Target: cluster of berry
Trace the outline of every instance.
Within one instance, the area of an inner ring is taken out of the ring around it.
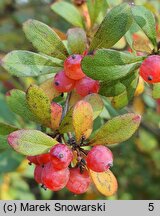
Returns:
[[[113,162],[113,156],[111,151],[106,147],[101,145],[97,145],[92,148],[87,155],[84,161],[83,158],[83,170],[78,164],[74,167],[72,167],[73,153],[71,148],[69,148],[66,144],[62,144],[58,143],[51,148],[49,153],[44,154],[35,156],[28,156],[27,158],[30,162],[36,165],[34,172],[34,177],[37,183],[42,184],[42,187],[47,188],[53,191],[58,191],[66,187],[70,191],[75,194],[81,194],[87,191],[91,181],[89,173],[89,169],[90,169],[96,172],[103,172],[109,169]]]
[[[75,54],[70,56],[65,60],[64,65],[64,70],[56,74],[54,78],[54,84],[56,89],[60,92],[69,92],[73,90],[75,88],[77,93],[83,97],[89,94],[94,93],[98,93],[99,89],[99,81],[94,80],[86,76],[83,72],[81,68],[81,62],[83,58],[83,56],[78,54]]]

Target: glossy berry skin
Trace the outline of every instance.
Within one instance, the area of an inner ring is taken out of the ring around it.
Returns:
[[[51,164],[50,162],[46,164],[42,173],[42,181],[45,186],[46,187],[51,190],[54,191],[58,191],[62,189],[66,186],[67,182],[68,182],[70,173],[68,168],[62,170],[58,170],[54,168],[52,162]]]
[[[103,172],[107,170],[112,166],[113,162],[113,156],[111,151],[107,147],[100,145],[96,145],[90,150],[86,158],[87,167],[92,170],[96,172]]]
[[[42,183],[42,175],[43,169],[41,165],[37,165],[34,170],[34,178],[37,183],[40,184]]]
[[[75,81],[69,78],[65,75],[64,71],[60,71],[62,72],[57,73],[54,78],[54,85],[57,91],[62,92],[69,92],[73,89],[75,85]]]
[[[32,164],[32,163],[36,165],[40,165],[40,164],[37,159],[37,156],[27,156],[27,158],[31,164]]]
[[[37,160],[41,166],[42,165],[43,165],[47,163],[51,160],[50,155],[49,153],[44,153],[46,154],[37,155]]]
[[[146,82],[151,83],[155,83],[160,82],[160,56],[156,55],[151,55],[153,56],[149,56],[147,59],[146,58],[143,62],[140,67],[140,74],[141,76]]]
[[[75,54],[70,56],[65,60],[64,65],[64,69],[66,76],[70,78],[71,79],[75,80],[79,80],[83,78],[84,76],[85,78],[85,75],[82,70],[81,67],[81,61],[83,57],[84,56],[77,54]]]
[[[53,146],[50,151],[51,161],[54,167],[59,170],[64,169],[68,167],[73,158],[73,154],[70,148],[68,148],[68,146],[64,144],[57,144]]]
[[[99,81],[94,80],[86,76],[87,77],[85,77],[82,79],[76,82],[76,87],[75,85],[76,91],[79,95],[80,95],[84,97],[85,96],[92,93],[98,93],[99,89]]]
[[[68,182],[66,186],[66,188],[70,191],[75,194],[81,194],[86,192],[91,182],[91,180],[89,174],[87,170],[84,170],[83,173],[80,173],[80,169],[78,168],[73,168],[71,169],[70,170],[70,177]]]

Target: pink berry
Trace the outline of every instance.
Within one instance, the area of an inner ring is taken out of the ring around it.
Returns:
[[[62,72],[57,73],[54,78],[54,84],[57,91],[62,92],[69,92],[73,89],[75,85],[75,81],[69,78],[65,75],[64,71],[60,71]]]
[[[41,165],[37,165],[34,170],[34,178],[37,183],[41,184],[42,182],[42,175],[43,169]]]
[[[32,163],[36,165],[40,165],[40,164],[37,159],[37,156],[27,156],[27,158],[31,164],[32,164]]]
[[[54,168],[59,170],[67,168],[71,162],[73,158],[73,154],[71,150],[67,145],[63,144],[57,144],[53,146],[50,151],[51,159],[52,165],[53,163]]]
[[[99,89],[99,81],[94,80],[86,76],[87,77],[85,77],[80,80],[76,82],[76,87],[75,85],[76,91],[79,95],[80,95],[84,97],[85,96],[92,93],[98,93]]]
[[[146,82],[151,83],[155,83],[160,82],[160,56],[156,55],[151,55],[153,56],[149,56],[147,59],[146,58],[143,62],[140,67],[140,74],[141,76]]]
[[[65,60],[64,65],[64,69],[66,76],[70,78],[71,79],[76,80],[83,79],[81,78],[85,77],[85,75],[82,70],[81,67],[81,61],[83,57],[84,56],[77,54],[73,54],[75,55],[70,56]]]
[[[42,174],[42,181],[46,188],[47,188],[51,190],[56,191],[60,190],[65,187],[69,179],[69,169],[67,168],[62,170],[58,170],[54,168],[52,163],[47,163],[44,168]]]
[[[81,194],[86,192],[91,182],[91,180],[87,170],[84,170],[83,173],[80,173],[80,169],[78,168],[74,168],[70,169],[70,177],[68,182],[66,186],[68,190],[74,193],[75,194]]]
[[[86,158],[87,167],[92,170],[96,172],[103,172],[109,169],[110,167],[113,163],[113,156],[111,151],[107,147],[100,145],[96,145],[90,150]]]
[[[50,155],[49,153],[44,153],[46,154],[37,155],[37,160],[41,166],[42,165],[43,165],[47,163],[51,160]]]

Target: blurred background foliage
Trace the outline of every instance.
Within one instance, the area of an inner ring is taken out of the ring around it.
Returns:
[[[45,191],[39,187],[33,178],[34,166],[29,166],[27,161],[22,155],[18,154],[9,148],[5,151],[0,149],[0,200],[9,199],[149,199],[160,199],[160,100],[153,100],[149,86],[145,85],[145,91],[143,81],[140,81],[134,99],[130,104],[124,109],[118,111],[112,108],[111,104],[104,97],[105,108],[100,116],[95,122],[94,129],[98,129],[104,122],[110,118],[130,110],[143,116],[141,125],[137,133],[128,141],[119,145],[115,145],[111,147],[114,155],[114,165],[112,169],[119,182],[119,188],[117,194],[111,197],[107,198],[100,195],[92,185],[86,194],[79,196],[73,195],[65,189],[59,192],[54,193],[50,191]],[[50,9],[50,5],[55,1],[52,0],[0,0],[0,59],[7,53],[15,49],[33,50],[32,46],[26,39],[22,29],[22,23],[28,19],[33,18],[41,21],[53,27],[62,31],[61,36],[64,37],[67,30],[71,25],[57,15]],[[31,83],[37,82],[37,80],[32,78],[21,78],[11,77],[4,69],[0,68],[0,122],[4,122],[25,128],[36,128],[34,124],[24,122],[23,119],[11,112],[7,106],[5,100],[5,95],[10,89],[15,88],[26,90]],[[145,0],[135,0],[134,3],[144,5],[156,15],[158,34],[159,32],[159,23],[160,1],[156,0],[151,1]],[[109,6],[114,6],[122,2],[128,2],[120,0],[107,0]],[[124,40],[121,40],[118,47],[122,48],[126,46]],[[75,1],[76,5],[84,1]]]

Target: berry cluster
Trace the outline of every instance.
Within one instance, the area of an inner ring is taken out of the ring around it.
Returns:
[[[89,169],[90,169],[96,172],[103,172],[108,170],[112,166],[113,160],[113,156],[110,150],[106,147],[101,145],[97,145],[92,148],[89,152],[84,155],[84,158],[80,152],[81,148],[77,144],[77,164],[73,166],[72,160],[73,162],[73,151],[76,152],[76,147],[75,143],[69,147],[65,144],[58,143],[51,148],[49,153],[47,153],[35,156],[28,156],[29,164],[35,164],[34,176],[35,180],[38,184],[42,184],[42,186],[45,190],[47,188],[53,191],[58,191],[66,187],[70,191],[75,194],[81,194],[86,192],[91,182],[91,179],[89,173]],[[84,154],[84,149],[83,152]]]
[[[75,54],[70,56],[65,60],[64,65],[64,70],[56,74],[54,78],[54,84],[56,89],[60,92],[69,92],[73,90],[75,88],[77,93],[83,97],[89,94],[94,93],[98,93],[99,89],[99,81],[94,80],[86,76],[83,72],[81,68],[81,63],[83,56],[78,54]]]

